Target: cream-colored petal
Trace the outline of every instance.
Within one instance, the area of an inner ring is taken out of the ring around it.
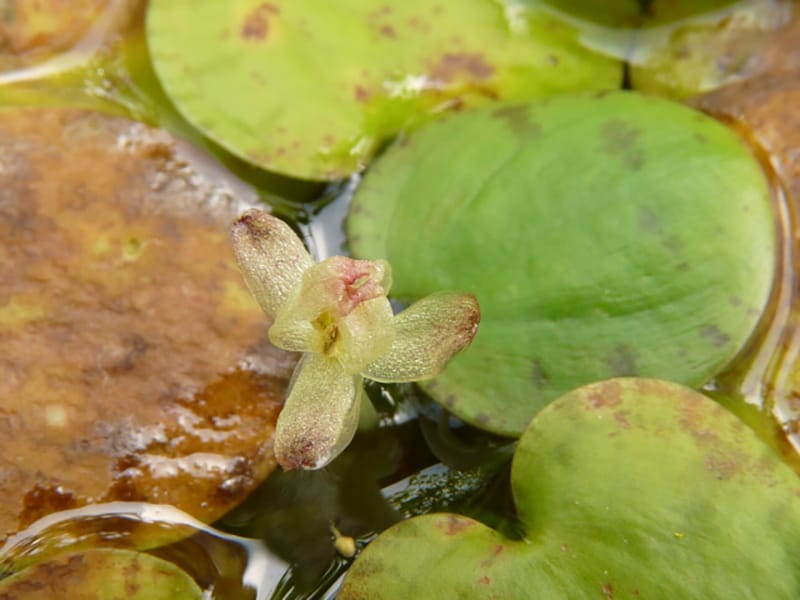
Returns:
[[[232,229],[233,248],[238,263],[249,289],[267,315],[273,318],[292,290],[301,280],[303,273],[314,264],[302,242],[286,223],[262,210],[250,209],[241,215],[234,223]]]
[[[296,375],[290,388],[287,400],[276,424],[274,450],[277,461],[285,469],[318,469],[328,464],[351,442],[357,428],[364,380],[359,376],[346,375],[338,361],[315,354],[306,354],[298,365]]]
[[[314,352],[332,356],[341,354],[341,343],[347,335],[346,328],[360,333],[359,321],[368,322],[378,327],[377,308],[364,308],[378,304],[385,305],[384,316],[388,311],[388,326],[391,330],[391,314],[384,285],[389,285],[391,278],[391,269],[385,261],[357,260],[345,257],[334,256],[312,266],[304,272],[300,282],[292,291],[276,315],[270,331],[270,339],[275,345],[288,350]],[[370,356],[366,359],[357,358],[357,367],[348,366],[348,370],[354,374],[359,372],[365,364],[387,349],[388,345],[374,351],[369,349],[375,345],[370,342],[383,334],[372,334],[365,340],[366,345],[362,350]],[[354,317],[352,328],[342,321]],[[345,360],[348,365],[353,361]],[[386,326],[380,331],[385,332]]]
[[[340,362],[347,373],[358,374],[370,363],[374,361],[389,351],[395,338],[395,327],[393,311],[389,302],[385,295],[361,303],[349,314],[340,321],[339,334],[340,338],[333,354]]]
[[[361,373],[367,378],[383,382],[405,382],[431,378],[439,373],[449,359],[469,344],[476,333],[480,319],[480,309],[476,299],[473,295],[451,292],[441,292],[425,297],[395,316],[395,338],[389,351],[366,367]]]

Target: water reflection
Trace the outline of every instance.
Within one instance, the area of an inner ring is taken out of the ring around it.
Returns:
[[[190,575],[203,591],[204,598],[224,600],[259,600],[270,597],[271,590],[278,584],[288,565],[273,554],[259,541],[226,534],[212,528],[171,506],[131,502],[114,502],[94,505],[49,515],[9,539],[0,551],[0,564],[6,577],[34,564],[39,564],[66,555],[78,554],[89,549],[108,548],[135,550],[148,553],[173,563]]]

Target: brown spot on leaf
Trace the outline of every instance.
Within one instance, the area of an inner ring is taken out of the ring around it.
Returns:
[[[641,129],[632,126],[622,119],[612,119],[605,123],[601,129],[602,144],[601,149],[609,154],[619,156],[625,166],[633,170],[638,170],[644,165],[645,157],[644,150],[639,144],[639,139],[642,133]]]
[[[538,136],[541,132],[542,126],[538,123],[531,121],[529,107],[525,105],[506,105],[495,109],[492,113],[493,116],[503,120],[509,127],[513,134],[526,138],[529,140]]]
[[[605,583],[602,587],[602,593],[608,598],[613,598],[613,585],[610,583]]]
[[[638,374],[636,362],[636,355],[633,349],[623,343],[614,348],[607,358],[606,363],[614,376],[618,377],[627,376],[634,376]]]
[[[430,25],[425,21],[416,16],[408,19],[408,26],[413,29],[421,33],[428,33],[430,30]]]
[[[667,250],[674,255],[679,255],[683,248],[683,242],[676,235],[671,235],[661,240],[661,245]]]
[[[468,528],[472,527],[474,523],[465,517],[461,517],[457,515],[449,514],[443,516],[438,523],[439,528],[444,531],[445,535],[452,536],[456,535]]]
[[[623,429],[630,429],[630,424],[627,417],[628,417],[629,413],[628,411],[620,410],[613,413],[613,417],[616,423]]]
[[[714,347],[719,348],[725,347],[730,341],[730,336],[721,331],[717,325],[711,325],[701,329],[700,331],[701,335],[711,342]]]
[[[713,473],[718,480],[727,480],[731,478],[739,472],[741,467],[740,457],[736,455],[728,455],[724,454],[720,451],[713,451],[705,456],[704,461],[707,470]]]
[[[396,39],[396,31],[392,26],[388,25],[383,25],[380,29],[381,36],[391,39]]]
[[[661,219],[650,207],[640,207],[637,212],[637,226],[644,232],[655,234],[660,233],[662,229],[662,224]]]
[[[357,102],[365,102],[369,99],[370,95],[364,87],[360,85],[356,85],[354,89],[354,97]]]
[[[445,53],[440,59],[430,70],[430,74],[432,78],[438,81],[448,83],[455,80],[464,75],[469,79],[477,80],[481,81],[489,78],[494,74],[495,70],[493,66],[485,62],[483,54],[477,53]]]
[[[491,583],[491,578],[485,575],[477,579],[477,583],[483,585],[487,585]]]
[[[533,385],[536,390],[542,390],[548,388],[550,384],[549,378],[540,361],[532,358],[530,365],[530,379]]]
[[[597,409],[616,406],[622,402],[621,397],[621,393],[622,389],[618,381],[610,380],[592,384],[588,389],[587,400],[592,408]]]
[[[490,422],[490,418],[488,414],[484,413],[478,413],[476,416],[476,421],[479,425],[484,426],[485,426]]]
[[[248,41],[262,41],[266,39],[269,33],[270,20],[271,16],[276,15],[280,13],[280,9],[273,4],[265,2],[259,5],[246,16],[241,28],[240,33],[241,37]]]

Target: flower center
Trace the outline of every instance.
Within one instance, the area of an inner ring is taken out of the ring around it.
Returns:
[[[312,321],[312,325],[316,331],[320,332],[322,336],[322,353],[327,356],[335,355],[337,343],[340,339],[340,334],[339,329],[333,316],[330,311],[325,310],[314,320]]]

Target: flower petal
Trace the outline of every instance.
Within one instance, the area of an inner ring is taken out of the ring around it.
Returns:
[[[245,280],[251,292],[267,315],[273,318],[280,307],[300,281],[304,272],[314,264],[300,239],[286,223],[262,210],[250,209],[241,215],[232,228],[233,247],[236,258]]]
[[[367,356],[348,370],[355,375],[369,362],[388,349],[391,338],[376,350],[370,350],[376,345],[372,342],[382,336],[372,335],[351,341],[352,335],[348,339],[347,330],[351,330],[362,336],[366,334],[359,326],[359,322],[365,322],[378,328],[382,335],[386,330],[393,331],[391,310],[386,296],[391,280],[391,267],[384,261],[357,260],[339,256],[334,256],[308,268],[277,313],[269,333],[272,343],[287,350],[312,352],[338,357],[344,350],[344,344],[349,344],[348,350],[365,352]],[[364,348],[355,348],[363,343]],[[386,323],[379,325],[381,319]]]
[[[334,356],[339,360],[346,372],[353,374],[358,374],[372,362],[389,351],[396,336],[394,316],[390,303],[386,297],[382,296],[361,303],[348,315],[341,322],[339,329],[341,341]]]
[[[480,309],[476,298],[472,295],[453,292],[441,292],[425,297],[394,317],[396,336],[389,351],[366,367],[362,374],[367,378],[383,382],[404,382],[431,378],[438,374],[449,359],[469,344],[475,335],[480,319]]]
[[[299,364],[289,392],[288,398],[276,424],[274,450],[277,461],[286,470],[299,468],[308,469],[322,468],[335,458],[351,442],[357,427],[363,386],[361,377],[346,374],[337,360],[314,354],[306,354]]]

